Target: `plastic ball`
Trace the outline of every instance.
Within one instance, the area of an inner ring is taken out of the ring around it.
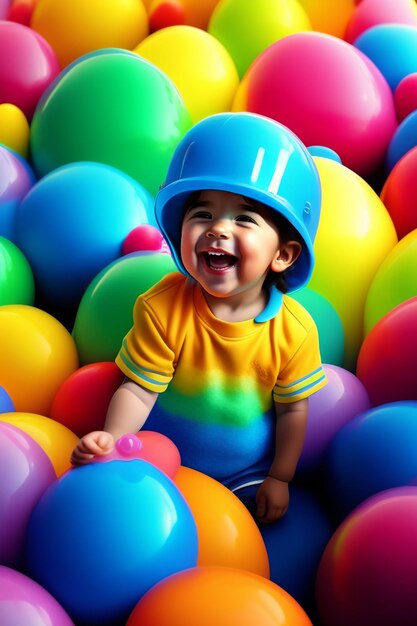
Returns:
[[[156,283],[168,273],[175,271],[176,267],[171,257],[166,254],[140,253],[122,257],[106,268],[92,281],[81,299],[76,316],[73,331],[73,336],[76,343],[80,360],[83,365],[94,362],[114,360],[121,346],[122,340],[132,326],[132,315],[133,307],[137,297]]]
[[[60,385],[53,399],[50,411],[50,417],[68,428],[80,438],[90,432],[103,429],[108,406],[112,396],[124,379],[124,375],[114,362],[105,361],[92,363],[79,368],[75,371]]]
[[[403,119],[394,133],[390,141],[386,155],[386,169],[390,172],[397,162],[413,148],[417,146],[417,111],[412,111],[407,117]]]
[[[26,194],[35,183],[35,176],[30,166],[19,154],[8,148],[0,145],[0,178],[1,182],[0,193],[0,236],[4,237],[15,243],[15,214],[18,206]]]
[[[215,37],[208,33],[195,27],[178,25],[162,29],[143,40],[134,50],[137,54],[146,59],[162,70],[172,81],[178,89],[194,123],[212,114],[229,111],[239,83],[239,79],[235,65],[229,53]]]
[[[197,558],[197,534],[192,514],[177,488],[167,476],[152,465],[141,460],[89,464],[72,470],[64,475],[44,492],[31,517],[27,535],[27,556],[28,573],[51,593],[76,621],[98,624],[112,622],[123,623],[144,593],[162,579],[178,571],[195,566]],[[92,555],[80,565],[80,553]]]
[[[11,0],[7,16],[8,20],[29,26],[33,10],[37,0]]]
[[[308,287],[324,296],[333,306],[339,315],[343,325],[345,336],[345,360],[343,366],[347,369],[354,368],[363,337],[363,318],[365,302],[371,282],[379,266],[398,241],[395,229],[387,210],[374,190],[356,173],[333,160],[316,157],[315,161],[318,169],[322,186],[322,204],[320,222],[314,246],[316,262]]]
[[[352,42],[363,33],[378,25],[385,24],[400,24],[412,26],[417,26],[417,12],[414,2],[409,0],[397,0],[393,2],[390,0],[368,0],[357,2],[357,6],[354,11],[347,25],[344,37],[347,41]]]
[[[325,146],[308,146],[309,153],[313,156],[327,158],[334,160],[342,164],[342,161],[339,155],[333,150]]]
[[[0,492],[0,564],[14,567],[22,566],[22,561],[25,535],[30,516],[37,502],[45,490],[56,478],[52,465],[46,454],[36,442],[17,428],[7,423],[0,423],[0,470],[2,478]]]
[[[30,266],[26,258],[19,248],[13,244],[10,240],[0,236],[0,305],[9,304],[21,304],[34,305],[35,289],[33,274]]]
[[[314,494],[309,490],[291,485],[290,490],[290,506],[284,517],[274,524],[265,524],[259,527],[268,553],[271,571],[270,579],[284,589],[310,613],[314,605],[314,594],[315,578],[322,553],[334,530],[333,526],[323,506]]]
[[[65,472],[72,467],[70,461],[71,454],[78,441],[78,437],[69,429],[65,426],[46,416],[16,411],[8,413],[0,413],[0,422],[5,422],[19,429],[31,437],[42,449],[49,459],[54,469],[56,476],[60,476]]]
[[[306,287],[294,293],[292,297],[305,307],[312,317],[316,324],[319,335],[320,350],[322,362],[338,365],[342,365],[344,360],[344,332],[342,323],[338,314],[335,309],[326,298],[313,290]]]
[[[4,20],[0,22],[0,58],[8,60],[0,65],[0,103],[7,103],[16,105],[30,121],[41,96],[48,86],[60,72],[60,67],[55,52],[46,40],[32,29],[24,25]]]
[[[415,453],[417,442],[417,401],[388,403],[371,409],[355,417],[339,431],[331,444],[325,475],[332,507],[344,517],[358,505],[370,496],[390,488],[414,484],[417,473],[417,459]]]
[[[108,454],[94,457],[91,462],[96,463],[108,462],[112,460],[122,460],[126,461],[138,459],[143,460],[153,465],[174,480],[180,466],[180,454],[178,449],[174,443],[166,436],[156,432],[142,430],[137,433],[130,433],[123,435],[117,440],[114,449]]]
[[[401,79],[394,91],[394,101],[397,118],[400,122],[406,118],[411,113],[417,109],[417,72],[413,72]]]
[[[249,511],[236,495],[216,480],[198,471],[181,465],[175,477],[175,483],[185,498],[193,514],[197,528],[199,543],[197,565],[202,566],[217,566],[234,567],[268,578],[270,572],[267,552],[260,532],[257,525]]]
[[[324,364],[324,369],[329,383],[309,399],[309,412],[306,435],[297,470],[300,474],[305,475],[323,465],[330,446],[336,434],[357,415],[371,408],[371,403],[366,389],[360,380],[351,372],[335,365]]]
[[[15,214],[16,242],[28,259],[34,273],[38,292],[46,302],[53,302],[55,307],[65,309],[76,308],[85,290],[93,278],[110,263],[120,257],[124,239],[135,226],[149,221],[142,197],[141,186],[132,178],[116,168],[100,163],[83,162],[65,165],[47,175],[35,184],[16,209]]]
[[[378,269],[371,283],[366,300],[364,315],[365,334],[369,333],[376,323],[399,304],[417,295],[417,274],[409,269],[417,266],[417,228],[401,239],[385,258]]]
[[[304,9],[310,21],[313,30],[329,34],[343,39],[347,25],[355,9],[355,0],[340,0],[336,3],[331,0],[298,0]]]
[[[244,75],[251,64],[265,49],[278,40],[283,39],[292,34],[311,29],[311,24],[302,6],[295,0],[259,0],[255,3],[251,0],[229,0],[218,3],[211,16],[208,28],[209,33],[218,39],[229,52],[237,68],[240,78]]]
[[[11,626],[21,624],[32,626],[43,624],[50,624],[54,626],[75,626],[68,615],[51,594],[27,576],[20,572],[5,566],[0,566],[0,623]]]
[[[61,0],[57,2],[53,0],[38,0],[34,8],[31,18],[31,28],[43,36],[54,49],[62,68],[79,57],[87,53],[98,49],[112,47],[130,50],[148,35],[148,22],[146,10],[141,0],[107,0],[104,7],[101,0]]]
[[[159,229],[149,224],[135,227],[127,236],[123,242],[122,249],[122,254],[125,255],[134,252],[151,251],[170,254],[168,245]]]
[[[89,161],[107,163],[127,173],[143,185],[154,196],[164,179],[169,161],[178,142],[191,125],[191,120],[181,97],[170,79],[156,67],[136,54],[123,50],[104,50],[87,55],[74,62],[45,93],[37,108],[31,128],[31,153],[35,168],[41,177],[63,164],[79,161]]]
[[[334,36],[315,32],[305,32],[292,35],[275,42],[259,55],[248,70],[237,91],[233,108],[262,114],[286,125],[307,145],[321,145],[329,147],[338,154],[343,164],[362,176],[372,173],[382,164],[389,142],[397,126],[393,95],[386,80],[376,66],[363,54],[351,45]]]
[[[416,323],[417,307],[417,296],[400,304],[379,320],[366,337],[360,349],[357,365],[357,375],[367,390],[373,405],[378,405],[401,400],[417,400],[416,382],[417,378],[417,327]]]
[[[47,415],[58,386],[78,367],[78,357],[75,342],[63,325],[45,311],[26,305],[5,305],[0,307],[0,385],[6,388],[12,399],[17,411],[27,411]]]
[[[417,522],[417,487],[403,487],[385,491],[368,499],[348,516],[336,531],[324,551],[317,577],[317,603],[320,622],[324,626],[369,626],[374,623],[380,626],[391,626],[396,623],[405,626],[414,626],[417,609],[417,600],[415,590],[415,581],[417,577],[417,536],[415,530]]]
[[[399,239],[405,236],[413,230],[417,229],[417,183],[415,175],[417,164],[417,145],[404,155],[396,164],[388,175],[381,191],[380,196],[392,219]]]
[[[367,56],[376,65],[383,75],[393,92],[402,79],[409,74],[417,71],[417,63],[416,59],[417,47],[417,10],[415,9],[415,24],[412,26],[397,24],[383,24],[369,29],[362,34],[355,40],[353,45]]]
[[[13,402],[10,396],[4,388],[0,386],[0,413],[7,413],[15,411]]]
[[[125,626],[195,626],[195,624],[215,624],[219,626],[270,626],[277,624],[288,626],[312,626],[311,621],[298,603],[282,589],[267,579],[247,571],[234,568],[210,566],[212,567],[199,567],[180,572],[162,581],[147,593],[133,610]]]
[[[29,149],[29,142],[30,128],[25,114],[14,104],[4,103],[0,105],[0,143],[19,153],[22,157],[27,158]]]
[[[189,0],[143,0],[144,3],[148,10],[151,30],[155,31],[170,26],[184,24],[207,30],[209,20],[213,11],[219,0]]]

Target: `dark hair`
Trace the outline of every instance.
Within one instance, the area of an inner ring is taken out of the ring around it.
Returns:
[[[285,243],[291,241],[298,241],[304,248],[304,241],[297,230],[284,216],[262,203],[249,197],[243,196],[245,200],[254,210],[274,223],[279,232],[280,239]],[[292,267],[290,267],[283,272],[278,273],[271,270],[266,277],[264,284],[265,287],[269,288],[275,285],[282,293],[286,293],[288,290],[287,276],[290,271],[291,273]],[[191,193],[185,202],[184,215],[194,201],[198,199],[201,189]]]

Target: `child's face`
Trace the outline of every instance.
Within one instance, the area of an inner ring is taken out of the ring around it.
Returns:
[[[203,190],[186,213],[182,222],[181,256],[185,268],[206,292],[216,297],[228,297],[247,292],[249,296],[261,291],[266,276],[270,270],[278,272],[283,271],[288,267],[284,252],[285,245],[280,240],[278,229],[268,217],[256,211],[242,196],[227,192],[214,190]]]

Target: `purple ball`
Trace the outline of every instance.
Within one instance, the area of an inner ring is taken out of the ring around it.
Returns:
[[[8,423],[0,422],[0,429],[0,564],[14,567],[20,565],[23,553],[23,544],[29,519],[34,507],[45,490],[56,478],[54,470],[50,460],[39,444],[24,432]],[[0,619],[1,624],[6,623]]]
[[[12,150],[4,146],[0,145],[0,236],[5,237],[15,243],[15,232],[14,228],[15,210],[23,198],[33,185],[35,181],[35,176],[29,165],[26,163],[25,159]]]
[[[19,572],[4,566],[0,566],[0,624],[11,626],[38,626],[42,625],[57,626],[74,626],[73,622],[65,611],[55,599],[42,587],[36,582]]]
[[[298,467],[300,473],[308,472],[319,467],[323,462],[329,446],[337,432],[349,421],[357,415],[371,408],[369,396],[364,386],[354,374],[336,365],[324,364],[324,369],[328,379],[328,384],[309,399],[309,412],[306,436]]]

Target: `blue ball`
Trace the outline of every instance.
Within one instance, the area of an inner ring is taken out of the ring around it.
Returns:
[[[39,295],[47,302],[53,303],[58,309],[76,307],[89,283],[103,268],[121,256],[123,241],[133,228],[142,224],[153,223],[154,218],[151,214],[151,196],[138,182],[116,168],[101,163],[82,162],[65,165],[48,174],[34,185],[17,208],[15,215],[16,243],[28,259],[34,275]]]
[[[324,508],[312,491],[292,485],[290,489],[290,504],[286,515],[275,524],[267,525],[261,525],[260,529],[268,554],[270,566],[270,577],[272,581],[283,588],[293,597],[308,611],[314,606],[314,591],[316,574],[323,551],[335,529],[330,520]]]
[[[367,498],[386,489],[416,484],[417,470],[417,401],[398,401],[373,408],[355,417],[337,433],[330,446],[325,476],[327,477],[329,498],[336,513],[342,518]]]
[[[387,168],[390,172],[396,164],[403,156],[417,145],[417,111],[413,111],[409,115],[405,117],[399,125],[391,138],[386,155],[386,162]]]
[[[12,412],[16,411],[12,400],[10,396],[4,388],[4,387],[0,386],[0,413],[5,413]]]
[[[98,625],[124,622],[145,592],[166,576],[197,565],[197,531],[193,516],[183,497],[173,482],[163,472],[143,460],[115,461],[91,464],[70,470],[46,490],[32,514],[27,535],[27,560],[29,575],[52,594],[76,622]]]

